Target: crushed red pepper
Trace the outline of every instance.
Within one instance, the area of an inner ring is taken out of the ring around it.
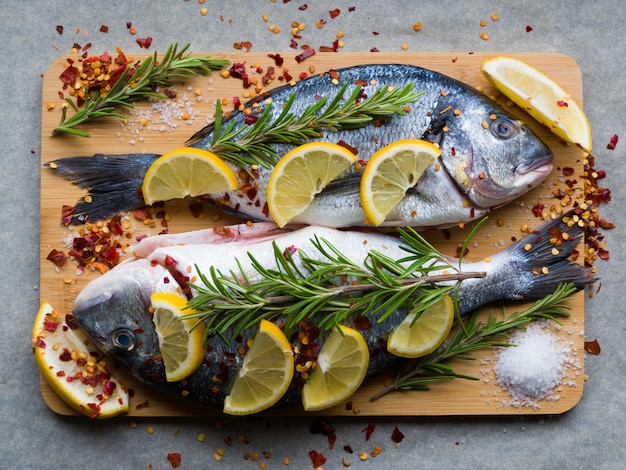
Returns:
[[[181,462],[181,455],[182,454],[173,452],[167,454],[167,460],[171,463],[172,467],[172,468],[176,468],[180,466]]]
[[[315,450],[311,450],[310,452],[309,450],[309,456],[314,467],[314,468],[318,468],[326,463],[326,459],[324,455],[320,453]]]
[[[361,432],[365,432],[365,440],[368,441],[372,435],[374,431],[376,426],[374,423],[369,423],[365,428],[361,430]]]
[[[594,341],[585,341],[584,344],[584,348],[587,353],[594,355],[599,355],[601,352],[601,348],[597,339],[592,340]]]
[[[607,149],[612,150],[614,150],[615,149],[618,142],[618,135],[616,134],[611,137],[610,141],[607,145]]]

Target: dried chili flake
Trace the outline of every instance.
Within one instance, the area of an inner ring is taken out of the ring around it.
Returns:
[[[109,27],[106,25],[101,25],[99,31],[103,33],[108,33],[109,31]]]
[[[321,434],[327,437],[330,450],[333,449],[336,441],[336,431],[334,426],[324,419],[320,419],[315,421],[310,425],[309,430],[311,434]]]
[[[309,456],[312,462],[314,468],[318,468],[326,463],[326,459],[323,454],[319,453],[315,450],[311,450],[310,452],[309,450]]]
[[[61,267],[66,263],[67,259],[67,255],[61,251],[54,249],[52,249],[48,255],[46,259],[54,263],[56,266]]]
[[[331,19],[333,19],[337,18],[340,14],[340,10],[341,9],[337,8],[336,9],[329,11],[329,15]]]
[[[525,28],[525,29],[527,33],[532,31],[534,29],[529,25],[528,24]]]
[[[365,436],[365,440],[368,441],[373,433],[375,429],[376,425],[372,423],[371,423],[363,429],[360,431],[366,433]]]
[[[149,36],[145,38],[138,38],[136,41],[140,48],[146,48],[146,49],[150,48],[150,47],[152,43],[152,37]]]
[[[127,29],[131,29],[132,27],[132,22],[126,22],[126,27]]]
[[[370,51],[371,52],[380,52],[377,48],[373,47],[375,48],[371,48]]]
[[[300,63],[308,58],[312,56],[316,53],[315,49],[311,48],[306,48],[303,52],[295,56],[296,63]]]
[[[308,5],[306,3],[304,4],[297,8],[301,11],[304,11],[308,9]]]
[[[245,49],[246,53],[250,51],[252,47],[252,43],[249,41],[241,41],[243,42],[238,42],[233,44],[234,49],[238,50],[242,50]]]
[[[77,67],[69,66],[62,72],[59,78],[63,84],[68,85],[73,85],[76,81],[80,75],[80,72]]]
[[[584,348],[587,353],[594,355],[599,355],[601,352],[601,348],[597,339],[592,340],[594,341],[585,341],[584,344]]]
[[[376,36],[380,34],[380,33],[376,31],[372,31],[372,34]]]
[[[350,454],[353,454],[354,452],[350,445],[345,445],[343,448],[344,451]]]
[[[405,435],[401,432],[397,426],[395,426],[392,432],[391,437],[392,441],[397,444],[401,442],[404,439]]]
[[[561,107],[568,107],[568,103],[567,102],[562,100],[558,100],[557,103],[558,106]]]
[[[570,167],[564,167],[562,170],[563,175],[565,176],[569,176],[573,175],[574,171],[575,171],[574,168]]]
[[[136,405],[136,409],[139,409],[148,408],[150,405],[148,400],[145,400],[145,401]]]
[[[544,204],[539,202],[534,205],[532,209],[532,213],[537,217],[541,217],[543,213],[544,207],[545,207]]]
[[[269,57],[274,60],[274,62],[277,67],[281,67],[282,66],[284,62],[284,58],[279,54],[278,53],[276,54],[268,54],[268,58]]]
[[[281,78],[283,78],[284,81],[289,82],[291,81],[293,77],[290,75],[287,69],[283,69],[283,74]]]
[[[171,464],[173,468],[176,468],[180,466],[181,462],[181,455],[182,454],[173,452],[174,453],[168,453],[167,458],[167,459]]]
[[[607,145],[607,149],[614,150],[618,142],[618,135],[613,135],[610,140],[610,141]]]
[[[298,48],[298,44],[293,37],[290,41],[290,45],[289,47],[293,49],[297,49]]]
[[[56,28],[57,33],[60,35],[62,35],[64,30],[64,26],[60,25],[57,25]]]

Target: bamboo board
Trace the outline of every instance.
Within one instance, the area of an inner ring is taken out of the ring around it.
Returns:
[[[365,383],[351,399],[352,410],[343,404],[323,412],[328,415],[373,415],[390,416],[501,415],[525,413],[558,414],[573,408],[579,401],[583,392],[584,293],[579,293],[571,300],[572,316],[563,322],[563,328],[555,333],[566,339],[575,352],[575,359],[580,367],[569,375],[575,386],[563,386],[558,400],[543,400],[538,408],[517,408],[506,405],[507,393],[496,385],[492,367],[494,356],[491,351],[475,353],[476,360],[451,364],[458,372],[479,377],[478,381],[457,380],[432,387],[429,392],[394,392],[373,403],[368,399],[384,386],[389,377],[375,377]],[[224,79],[216,73],[209,77],[198,77],[189,83],[177,84],[178,95],[176,102],[181,103],[186,94],[193,110],[190,121],[176,120],[177,128],[150,122],[139,134],[132,131],[139,126],[138,114],[130,115],[126,126],[115,120],[103,120],[83,127],[91,134],[90,138],[67,136],[51,137],[51,130],[59,123],[61,102],[58,93],[62,85],[58,78],[66,63],[66,57],[62,57],[52,64],[44,76],[42,102],[42,164],[56,158],[97,153],[165,152],[184,145],[188,138],[214,117],[214,100],[242,95],[241,80]],[[73,233],[60,224],[62,204],[72,205],[85,193],[43,167],[41,173],[41,205],[40,278],[41,300],[50,302],[56,309],[70,313],[76,294],[92,277],[77,274],[71,264],[59,270],[46,257],[52,248],[63,250],[65,239]],[[542,222],[529,211],[540,200],[548,207],[557,200],[550,199],[553,187],[564,187],[561,171],[562,167],[574,167],[574,178],[582,173],[582,150],[564,144],[518,109],[512,109],[513,114],[526,121],[552,149],[556,156],[554,173],[545,183],[514,203],[491,213],[490,222],[483,226],[467,259],[481,259],[524,235],[519,228],[526,223],[533,229]],[[492,54],[466,53],[321,53],[297,65],[291,53],[282,53],[289,73],[294,77],[314,66],[316,73],[343,66],[371,63],[408,63],[439,71],[476,87],[482,87],[488,95],[495,93],[479,71],[480,62]],[[161,395],[119,370],[124,382],[134,391],[129,414],[133,416],[218,416],[219,412]],[[582,76],[577,64],[569,57],[553,53],[539,54],[509,54],[518,57],[539,68],[567,89],[574,99],[582,104]],[[204,207],[205,219],[194,218],[187,209],[188,201],[175,201],[166,205],[166,210],[182,209],[169,222],[169,233],[241,222],[210,207]],[[468,231],[455,228],[446,232],[430,231],[426,236],[446,254],[453,255]],[[273,60],[263,53],[209,54],[215,58],[227,58],[234,62],[258,63],[263,67],[274,65]],[[42,379],[41,390],[44,400],[53,411],[66,415],[75,414]],[[303,415],[301,407],[266,412],[269,415]],[[146,232],[142,222],[132,221],[136,236]],[[149,104],[137,104],[137,111],[149,110]],[[149,230],[154,235],[160,230],[159,226]],[[55,103],[55,109],[48,110],[48,103]],[[134,56],[135,61],[146,56]]]

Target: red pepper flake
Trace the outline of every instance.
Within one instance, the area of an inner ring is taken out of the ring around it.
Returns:
[[[80,72],[77,68],[73,66],[69,66],[62,72],[59,78],[63,84],[72,86],[76,81],[80,74]]]
[[[99,31],[103,33],[108,33],[109,31],[109,27],[106,25],[101,25]]]
[[[397,444],[401,442],[404,439],[405,435],[401,432],[397,426],[395,426],[392,432],[391,437],[392,441]]]
[[[152,43],[152,37],[149,36],[145,38],[138,38],[136,41],[140,48],[144,48],[149,49]]]
[[[584,344],[584,348],[587,353],[594,355],[599,355],[601,352],[601,348],[596,338],[592,341],[585,341]]]
[[[366,432],[365,436],[365,440],[368,441],[373,433],[375,429],[376,425],[372,423],[371,424],[367,424],[369,425],[360,432]]]
[[[331,19],[333,19],[337,18],[340,14],[340,10],[341,9],[337,8],[336,9],[329,11],[329,15]]]
[[[558,100],[557,103],[558,106],[561,107],[568,107],[568,103],[566,101]]]
[[[598,257],[603,260],[607,261],[611,258],[610,257],[609,251],[602,248],[600,248],[597,252]]]
[[[356,9],[356,7],[354,6],[350,6],[348,9],[349,12],[354,12]]]
[[[376,36],[378,36],[380,33],[376,31],[372,31],[372,34]]]
[[[126,22],[126,27],[127,29],[131,29],[132,27],[132,22]]]
[[[336,431],[334,427],[329,422],[324,419],[320,418],[312,423],[309,428],[310,434],[321,434],[328,437],[329,449],[333,449],[336,441]]]
[[[354,319],[354,328],[361,331],[365,331],[371,329],[372,325],[371,321],[366,316],[362,315],[357,315]]]
[[[285,248],[284,252],[283,250],[283,255],[286,260],[290,260],[295,253],[297,252],[297,247],[296,249],[295,245],[290,245],[289,247]]]
[[[61,267],[66,263],[67,259],[67,258],[66,254],[58,250],[54,249],[52,249],[48,255],[46,259],[53,262],[56,266]]]
[[[34,341],[34,346],[44,349],[46,348],[46,344],[44,340],[39,337],[38,336],[35,342]]]
[[[527,25],[525,29],[527,33],[532,31],[534,29],[529,25]]]
[[[316,53],[315,49],[311,48],[307,48],[300,54],[296,55],[295,59],[297,63],[300,63],[308,58],[312,56]]]
[[[314,468],[317,468],[321,466],[326,463],[326,458],[320,453],[314,450],[310,450],[312,451],[309,451],[309,456],[311,459]]]
[[[278,53],[276,54],[268,54],[268,58],[269,57],[274,60],[274,62],[277,67],[281,67],[282,66],[284,62],[284,58],[279,54]]]
[[[564,167],[562,170],[563,175],[565,176],[569,176],[573,175],[574,171],[574,168],[570,167]]]
[[[348,150],[355,155],[358,155],[358,150],[357,148],[352,146],[343,140],[341,140],[336,144]]]
[[[370,51],[371,52],[380,52],[377,48],[373,47],[375,48],[371,48]]]
[[[173,468],[176,468],[180,466],[181,462],[181,455],[180,453],[176,453],[172,452],[174,453],[168,453],[167,458],[167,459],[171,464]]]
[[[308,5],[306,3],[304,4],[297,8],[301,11],[304,11],[308,9]]]
[[[346,453],[353,454],[354,452],[350,445],[345,445],[343,448],[343,449]]]
[[[233,46],[236,50],[241,50],[245,49],[246,53],[250,51],[252,47],[252,43],[249,41],[241,41],[243,42],[234,43]]]
[[[607,149],[614,150],[618,142],[618,135],[613,135],[610,140],[609,144],[607,144]]]
[[[148,408],[150,405],[148,400],[145,400],[145,401],[136,405],[136,409],[139,409]]]
[[[534,207],[532,209],[532,213],[537,217],[541,217],[543,213],[544,207],[545,207],[544,204],[539,202],[540,203],[536,203]]]
[[[353,408],[353,403],[352,401],[348,401],[347,403],[346,401],[345,407],[346,411],[351,411]]]
[[[57,25],[56,28],[57,33],[60,35],[62,35],[64,30],[64,26],[60,25]]]

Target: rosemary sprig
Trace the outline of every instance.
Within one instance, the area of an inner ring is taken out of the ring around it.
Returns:
[[[549,319],[555,321],[557,316],[569,316],[569,306],[563,301],[577,290],[573,284],[561,284],[554,292],[535,302],[531,307],[506,315],[499,319],[496,314],[490,313],[484,322],[479,321],[476,313],[469,317],[463,328],[458,328],[452,338],[430,354],[416,360],[405,360],[401,365],[393,383],[373,396],[370,400],[375,400],[394,390],[428,390],[428,384],[445,382],[460,378],[478,381],[477,377],[469,376],[456,373],[447,363],[451,358],[473,360],[472,352],[495,346],[511,346],[510,343],[501,340],[509,330],[523,327],[532,320],[541,319]]]
[[[362,264],[352,261],[325,239],[313,238],[311,242],[317,252],[315,256],[310,256],[299,249],[299,261],[287,250],[281,251],[277,244],[273,243],[275,268],[269,269],[261,265],[253,255],[248,254],[255,276],[250,276],[238,260],[238,272],[223,273],[212,267],[208,273],[199,273],[201,284],[191,284],[197,293],[187,304],[197,312],[183,316],[187,318],[198,318],[207,323],[207,332],[214,332],[227,341],[226,335],[230,332],[234,338],[243,330],[251,327],[262,319],[284,318],[286,329],[290,330],[304,319],[312,320],[323,332],[341,324],[348,316],[356,314],[372,317],[378,322],[383,322],[394,312],[401,309],[418,314],[451,292],[460,281],[472,277],[483,277],[485,273],[462,272],[416,232],[402,230],[402,238],[406,246],[407,256],[397,261],[372,249]],[[440,274],[443,269],[451,274]]]
[[[396,115],[406,115],[405,106],[416,101],[424,92],[413,92],[414,85],[408,85],[403,88],[380,87],[368,98],[360,100],[361,86],[356,86],[347,99],[343,98],[348,84],[344,84],[330,101],[325,96],[298,114],[291,111],[296,95],[292,93],[278,116],[272,120],[272,103],[268,104],[254,123],[237,127],[237,121],[231,120],[225,125],[222,120],[221,102],[217,99],[212,141],[208,150],[233,163],[242,168],[255,164],[271,169],[278,159],[277,151],[269,145],[277,143],[295,145],[300,145],[313,138],[319,138],[324,129],[334,132],[343,129],[354,129],[363,127],[374,119],[387,120]]]
[[[229,60],[212,59],[208,56],[191,57],[191,52],[187,52],[191,44],[186,45],[179,50],[177,44],[171,44],[159,62],[157,52],[143,61],[132,74],[132,65],[127,66],[125,70],[111,88],[107,94],[102,94],[98,91],[87,97],[82,110],[72,98],[66,98],[67,103],[74,109],[75,114],[67,119],[67,106],[63,107],[60,124],[52,131],[53,135],[68,133],[88,138],[88,133],[74,127],[100,117],[114,117],[125,118],[116,109],[120,107],[132,108],[134,102],[148,98],[167,99],[166,96],[155,91],[156,86],[171,86],[170,79],[184,79],[193,77],[201,74],[205,75],[222,68],[229,64]]]

